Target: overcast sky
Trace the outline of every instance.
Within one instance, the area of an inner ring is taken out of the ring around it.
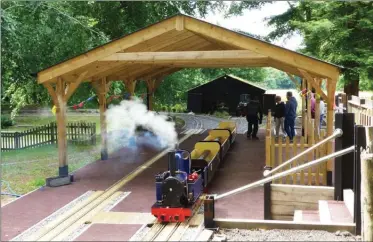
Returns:
[[[290,7],[286,1],[279,1],[274,3],[265,5],[259,10],[245,10],[242,16],[233,17],[225,19],[223,18],[223,14],[215,13],[216,14],[211,13],[204,19],[211,23],[216,24],[231,29],[239,29],[246,32],[257,35],[265,36],[272,31],[273,27],[268,27],[266,22],[264,18],[274,15],[280,14],[286,11]],[[302,42],[302,36],[296,34],[289,39],[280,39],[273,42],[274,44],[293,50],[299,48]],[[227,4],[231,4],[228,1]]]

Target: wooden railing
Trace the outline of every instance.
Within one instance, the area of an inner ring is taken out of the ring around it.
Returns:
[[[1,150],[6,151],[22,149],[39,147],[45,145],[55,144],[57,141],[57,128],[56,123],[51,123],[49,124],[24,131],[18,132],[1,132]],[[89,144],[96,145],[96,123],[91,123],[79,122],[77,123],[68,123],[66,127],[67,129],[67,136],[68,142],[76,144]]]
[[[363,99],[360,98],[356,96],[351,96],[351,98],[348,102],[347,107],[348,112],[350,113],[354,113],[355,115],[355,123],[358,125],[368,126],[372,126],[373,124],[373,100]]]
[[[308,129],[314,132],[309,132],[308,137],[299,136],[295,136],[292,143],[287,136],[284,140],[282,137],[278,138],[272,135],[272,119],[270,109],[267,117],[265,146],[266,156],[266,166],[274,168],[293,157],[322,140],[326,137],[325,130],[319,131],[318,125],[315,125],[315,120],[311,119]],[[326,185],[327,175],[327,166],[325,162],[311,168],[289,175],[282,179],[278,179],[273,183],[286,184],[313,185]],[[290,165],[280,169],[277,173],[308,162],[309,161],[314,160],[327,154],[326,144],[324,144],[304,156],[297,160],[293,161]]]

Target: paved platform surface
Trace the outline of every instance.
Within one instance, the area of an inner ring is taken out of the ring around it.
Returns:
[[[129,151],[123,149],[110,156],[108,161],[97,161],[75,172],[75,182],[71,185],[55,188],[45,188],[34,192],[2,207],[2,231],[1,235],[2,241],[11,239],[83,194],[90,190],[104,190],[154,156],[159,152],[145,147],[138,149],[138,156],[133,156],[129,161],[124,154]],[[261,178],[264,164],[264,130],[259,130],[259,136],[262,140],[256,141],[249,140],[243,135],[237,135],[236,142],[225,158],[209,189],[209,193],[221,193],[241,186]],[[120,189],[122,191],[131,192],[128,196],[111,209],[112,212],[140,212],[149,213],[151,207],[155,201],[155,189],[154,177],[156,173],[167,169],[167,156],[164,156],[135,178]],[[241,194],[219,200],[216,204],[216,217],[223,218],[242,218],[263,219],[263,188],[257,188]],[[111,224],[93,224],[78,237],[74,241],[111,241],[118,240],[127,241],[142,225]],[[196,142],[206,137],[208,132],[192,136],[180,145],[180,149],[192,150]]]
[[[221,194],[258,180],[262,178],[263,168],[265,165],[265,130],[260,129],[258,133],[259,140],[251,140],[246,138],[246,135],[237,135],[236,141],[227,154],[214,178],[208,191],[211,194]],[[258,187],[230,197],[223,198],[215,202],[215,218],[231,218],[254,219],[264,219],[264,192],[263,187]]]
[[[75,172],[74,176],[75,180],[73,184],[56,188],[44,187],[29,194],[1,208],[1,237],[2,241],[9,240],[53,213],[89,190],[104,190],[129,173],[144,162],[154,156],[157,152],[148,148],[143,147],[138,149],[139,156],[135,156],[130,160],[126,159],[123,153],[129,152],[124,149],[111,155],[109,159],[105,161],[99,160],[94,162]]]

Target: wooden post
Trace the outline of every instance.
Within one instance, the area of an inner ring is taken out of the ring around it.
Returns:
[[[333,80],[329,79],[327,81],[326,79],[327,90],[327,94],[328,98],[327,103],[327,117],[326,115],[327,121],[327,134],[325,135],[329,136],[332,135],[333,131],[334,117],[334,100],[336,85],[337,80]],[[333,160],[328,160],[327,163],[327,173],[329,178],[327,182],[329,186],[330,184],[332,175],[333,167]],[[329,141],[327,144],[327,151],[326,153],[327,155],[332,153],[332,142]]]
[[[206,196],[206,197],[204,200],[204,224],[205,228],[209,228],[211,229],[216,227],[214,221],[215,215],[214,196]]]
[[[354,165],[351,161],[355,158],[353,153],[349,153],[342,156],[335,158],[333,175],[334,179],[334,199],[341,201],[343,200],[343,189],[353,189],[354,174],[353,169]],[[354,113],[336,113],[335,118],[335,127],[342,129],[343,135],[335,139],[335,151],[339,151],[346,148],[350,147],[354,144],[354,140],[351,136],[354,132]]]
[[[55,103],[56,107],[57,129],[57,138],[59,154],[59,176],[63,177],[68,175],[67,152],[66,126],[66,110],[65,87],[65,82],[60,76],[57,80],[56,88],[57,102]]]
[[[307,143],[310,143],[311,137],[311,133],[313,133],[312,127],[311,126],[312,122],[311,109],[311,99],[309,97],[313,94],[308,94],[306,95],[307,103],[307,127]],[[310,91],[312,87],[310,82],[308,80],[307,83],[307,92],[309,92]]]
[[[147,104],[148,110],[153,110],[153,99],[155,90],[156,80],[152,79],[147,79],[146,81],[145,79],[147,86]]]
[[[106,95],[108,91],[108,85],[106,81],[106,77],[105,77],[93,84],[98,94],[99,102],[100,118],[101,138],[101,160],[107,160],[108,158],[107,134],[107,128],[106,117],[105,115],[107,103],[106,102]]]
[[[363,212],[363,226],[362,241],[373,241],[373,127],[365,127],[366,131],[366,139],[367,149],[361,152],[361,166],[362,170],[361,176],[362,184],[361,182],[362,188],[362,198],[363,204],[362,208]]]
[[[131,97],[133,97],[135,93],[135,90],[137,81],[135,80],[129,79],[131,80],[125,80],[124,82],[126,91],[129,92]]]
[[[306,97],[304,96],[302,96],[302,134],[305,138],[306,141],[307,133],[307,119],[306,102]],[[302,79],[302,89],[303,91],[306,87],[306,83],[305,79]]]
[[[354,139],[355,144],[354,165],[354,190],[353,188],[354,194],[354,216],[353,216],[355,224],[356,224],[355,229],[355,234],[357,235],[361,235],[361,229],[362,231],[361,224],[362,218],[361,213],[362,215],[361,206],[361,149],[366,147],[365,132],[365,127],[358,125],[356,126],[355,127],[355,141]]]
[[[271,186],[272,182],[269,182],[264,184],[264,219],[266,220],[270,220],[272,219],[271,212]]]
[[[320,99],[315,97],[316,98],[315,111],[315,127],[314,132],[315,136],[319,137],[320,133],[321,126],[320,121]]]

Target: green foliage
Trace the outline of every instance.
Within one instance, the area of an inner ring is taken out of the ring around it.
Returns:
[[[93,1],[89,2],[85,1],[46,1],[32,2],[2,1],[1,6],[2,33],[1,37],[2,67],[2,86],[1,90],[2,102],[11,103],[13,111],[11,115],[15,116],[22,107],[29,104],[35,104],[51,106],[52,102],[45,88],[36,82],[35,78],[31,74],[62,61],[85,52],[88,50],[114,39],[181,12],[192,15],[205,16],[210,10],[224,10],[224,2],[211,2],[207,1],[187,2],[183,1],[177,2],[168,1],[158,2],[133,2],[105,1],[99,2]],[[76,91],[69,101],[69,105],[78,103],[95,94],[90,84],[84,83]],[[109,94],[123,92],[123,84],[114,84]],[[98,103],[90,102],[86,107],[94,107]]]
[[[230,117],[229,113],[226,111],[215,111],[213,114],[213,116],[217,116],[215,117],[226,119]]]
[[[5,128],[9,127],[14,125],[14,123],[12,119],[8,116],[6,115],[2,115],[1,118],[1,127],[2,129]]]
[[[360,89],[364,90],[372,88],[373,70],[373,46],[371,42],[373,38],[373,5],[371,2],[353,1],[348,2],[330,1],[326,2],[308,1],[303,1],[291,6],[285,13],[275,16],[269,17],[269,24],[276,29],[269,34],[270,39],[274,39],[284,36],[288,36],[296,32],[301,33],[304,38],[304,48],[300,50],[303,53],[346,67],[343,78],[339,81],[346,85],[351,83],[360,84]]]

